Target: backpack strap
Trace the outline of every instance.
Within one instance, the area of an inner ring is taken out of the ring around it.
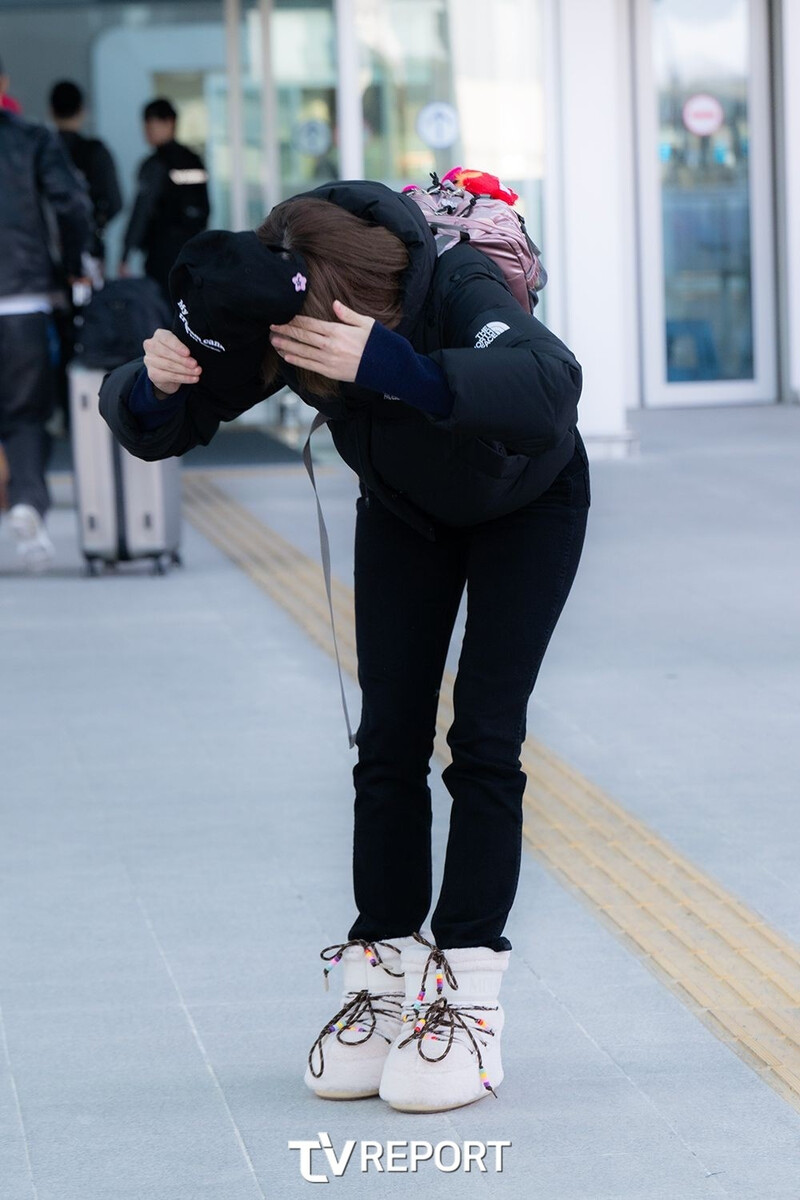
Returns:
[[[328,418],[318,411],[312,423],[302,451],[302,457],[314,491],[318,518],[320,546],[322,565],[329,610],[340,689],[341,700],[348,736],[349,746],[351,750],[356,744],[355,737],[352,731],[344,685],[336,632],[332,593],[330,548],[328,534],[315,479],[311,450],[311,438],[316,430],[327,423]]]

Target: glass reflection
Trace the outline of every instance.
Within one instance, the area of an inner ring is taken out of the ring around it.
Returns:
[[[282,199],[338,177],[336,40],[332,0],[277,0],[272,7],[268,33],[276,105],[277,161],[280,177],[277,193]],[[261,62],[265,32],[259,0],[247,0],[242,45],[245,140],[245,171],[248,219],[253,225],[263,219],[263,148],[266,142],[261,101],[263,85]]]
[[[667,377],[669,382],[751,379],[754,375],[749,172],[749,0],[654,0],[654,47],[659,113],[659,144],[664,250]]]
[[[487,7],[485,0],[356,0],[355,9],[360,50],[362,98],[365,138],[365,175],[400,189],[411,181],[426,186],[430,172],[444,173],[456,165],[474,166],[497,175],[520,194],[520,206],[534,239],[541,237],[544,154],[544,105],[542,71],[543,18],[541,0],[495,0]]]

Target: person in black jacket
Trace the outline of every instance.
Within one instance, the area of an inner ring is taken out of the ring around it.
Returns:
[[[45,426],[52,412],[55,393],[49,334],[50,315],[63,283],[83,278],[82,254],[90,238],[90,209],[87,191],[74,171],[58,138],[45,128],[0,109],[0,438],[9,464],[9,521],[25,566],[33,570],[45,567],[53,557],[53,548],[42,521],[50,504],[44,471],[49,447]],[[60,245],[53,244],[45,208],[52,214]]]
[[[105,230],[109,223],[122,209],[122,199],[115,165],[109,150],[100,139],[84,136],[81,131],[86,119],[86,112],[83,91],[73,82],[64,79],[53,86],[49,98],[50,112],[63,146],[88,190],[93,216],[93,231],[86,249],[88,257],[84,262],[94,286],[102,286],[105,257]],[[53,312],[60,348],[59,361],[56,374],[58,403],[62,411],[64,430],[70,430],[69,388],[67,368],[75,353],[75,308],[69,303]]]
[[[195,153],[175,140],[177,113],[169,99],[159,98],[147,104],[143,111],[145,139],[155,152],[141,164],[138,177],[138,190],[125,236],[119,274],[128,275],[128,258],[135,249],[145,252],[145,273],[157,281],[167,296],[169,272],[181,248],[192,236],[205,229],[210,211],[207,186],[208,176],[202,161]]]
[[[83,92],[74,82],[63,80],[55,84],[51,90],[49,101],[52,118],[62,141],[74,165],[87,185],[92,205],[94,221],[93,236],[89,252],[102,263],[105,259],[104,232],[110,221],[122,210],[122,199],[115,165],[109,150],[100,139],[83,135],[81,131],[86,119],[86,112]]]
[[[466,243],[438,257],[434,238],[415,202],[376,183],[332,183],[275,207],[257,234],[207,234],[187,246],[171,280],[178,320],[144,343],[145,357],[110,374],[101,390],[100,409],[123,446],[144,459],[158,459],[210,441],[218,427],[286,383],[326,417],[338,451],[360,478],[355,551],[355,614],[362,711],[358,730],[353,868],[357,916],[344,942],[323,951],[327,971],[342,962],[342,1007],[324,1026],[309,1055],[306,1083],[321,1097],[346,1098],[377,1094],[399,1109],[435,1112],[487,1096],[501,1080],[499,987],[511,946],[503,931],[519,878],[524,777],[520,764],[528,698],[579,564],[589,505],[588,463],[576,424],[582,372],[570,350],[516,302],[498,266]],[[466,588],[467,621],[454,693],[454,720],[447,739],[453,756],[443,776],[453,800],[443,882],[431,919],[432,940],[420,932],[431,902],[431,797],[427,783],[442,674],[456,615]],[[252,289],[263,275],[263,304]]]

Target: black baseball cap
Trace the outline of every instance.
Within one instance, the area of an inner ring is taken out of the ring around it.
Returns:
[[[308,289],[308,271],[303,257],[297,252],[262,243],[254,231],[236,232],[213,230],[194,235],[182,248],[169,275],[169,292],[175,307],[172,330],[190,350],[202,369],[201,382],[222,389],[243,385],[258,377],[262,361],[269,344],[270,325],[287,323],[301,311]]]

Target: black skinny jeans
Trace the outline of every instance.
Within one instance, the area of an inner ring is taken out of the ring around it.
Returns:
[[[447,737],[453,760],[442,775],[453,801],[442,888],[430,923],[437,945],[443,948],[486,946],[498,951],[511,948],[502,933],[515,896],[520,868],[524,777],[519,758],[526,731],[527,705],[551,636],[571,588],[581,554],[589,505],[589,476],[584,451],[578,450],[545,495],[509,515],[463,529],[439,528],[436,542],[429,542],[384,507],[372,494],[358,501],[355,558],[356,633],[363,712],[357,738],[359,756],[355,771],[354,888],[358,916],[348,936],[373,940],[408,935],[423,925],[431,904],[431,798],[427,780],[434,739],[439,690],[448,649],[463,590],[467,587],[467,619],[454,692],[455,718]]]

